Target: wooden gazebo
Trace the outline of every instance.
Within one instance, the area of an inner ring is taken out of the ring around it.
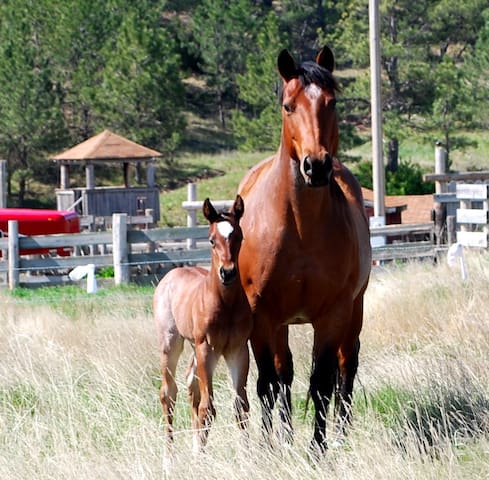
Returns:
[[[57,206],[58,210],[75,210],[83,216],[100,217],[108,217],[115,213],[126,213],[131,216],[142,215],[150,208],[155,223],[160,219],[159,190],[155,185],[154,164],[156,158],[163,156],[159,152],[138,144],[113,133],[106,129],[101,133],[79,144],[68,150],[53,157],[60,167],[60,188],[56,190]],[[95,179],[95,166],[97,165],[119,164],[123,167],[124,185],[119,187],[97,187]],[[70,168],[74,165],[85,165],[86,184],[83,188],[70,186]],[[131,164],[135,164],[139,172],[141,166],[146,166],[146,185],[130,186],[129,169]]]

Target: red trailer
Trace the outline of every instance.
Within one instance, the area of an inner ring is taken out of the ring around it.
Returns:
[[[80,218],[77,212],[69,211],[62,211],[42,209],[6,208],[0,208],[0,230],[4,235],[8,235],[8,220],[17,220],[19,234],[28,236],[53,234],[80,233]],[[40,249],[36,250],[21,251],[20,254],[45,254],[50,252],[46,250]],[[71,249],[69,248],[58,249],[57,254],[65,256],[70,255]]]

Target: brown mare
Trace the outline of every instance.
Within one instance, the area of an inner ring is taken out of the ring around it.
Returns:
[[[210,425],[215,415],[212,380],[214,370],[221,355],[225,357],[236,393],[235,412],[239,426],[244,429],[247,425],[249,408],[246,390],[246,384],[249,366],[249,353],[247,343],[252,328],[252,319],[248,301],[239,281],[238,257],[243,237],[239,223],[244,211],[243,199],[238,195],[229,213],[217,213],[208,198],[204,201],[203,212],[209,223],[209,239],[211,246],[211,266],[210,271],[200,267],[182,267],[171,270],[161,281],[155,291],[153,303],[154,314],[158,335],[161,361],[162,381],[160,395],[169,443],[173,440],[173,414],[177,391],[175,375],[178,360],[183,348],[185,339],[191,342],[194,348],[194,354],[186,375],[192,412],[192,421],[194,432],[194,451],[198,451],[205,445]]]
[[[338,143],[338,124],[335,110],[337,83],[333,77],[334,57],[329,47],[324,47],[318,54],[315,62],[305,62],[298,67],[287,49],[278,56],[278,69],[283,81],[281,141],[277,153],[253,167],[240,184],[239,191],[246,204],[246,212],[241,222],[245,237],[239,260],[241,279],[252,308],[254,322],[251,343],[258,369],[257,391],[261,402],[263,426],[267,437],[272,433],[272,408],[279,397],[281,432],[285,441],[290,441],[292,434],[291,411],[291,386],[293,378],[292,354],[288,344],[288,325],[311,323],[314,330],[310,391],[315,407],[314,435],[311,446],[320,453],[326,449],[326,412],[334,390],[339,398],[339,431],[349,422],[354,378],[357,370],[363,312],[363,298],[370,274],[371,254],[368,225],[360,187],[353,174],[336,159]]]

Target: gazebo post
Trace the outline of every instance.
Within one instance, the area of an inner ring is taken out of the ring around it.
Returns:
[[[60,189],[65,190],[69,189],[69,183],[70,185],[69,176],[69,166],[66,164],[61,164],[60,167]]]
[[[147,169],[147,186],[151,188],[155,187],[155,167],[153,162],[151,161],[152,162],[148,162]]]
[[[91,163],[87,163],[85,168],[86,178],[86,187],[89,191],[90,190],[95,188],[95,182],[94,165]]]
[[[129,179],[129,162],[124,162],[123,165],[124,187],[129,188],[130,184]]]

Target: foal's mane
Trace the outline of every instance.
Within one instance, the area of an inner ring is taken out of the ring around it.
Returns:
[[[218,222],[224,221],[228,221],[232,220],[235,221],[235,216],[233,213],[223,209],[222,211],[217,212],[219,217],[217,221]]]

